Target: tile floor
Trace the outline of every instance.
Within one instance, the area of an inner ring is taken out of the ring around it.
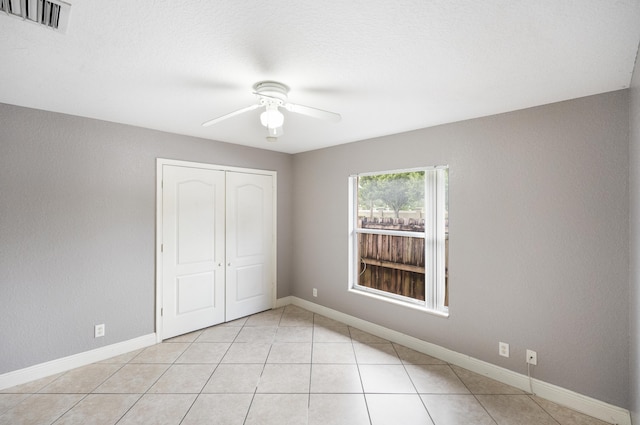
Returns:
[[[0,392],[0,424],[25,425],[117,424],[190,425],[208,424],[283,425],[307,424],[312,425],[429,425],[512,424],[595,425],[604,423],[497,382],[295,306],[288,306],[171,339],[163,343]]]

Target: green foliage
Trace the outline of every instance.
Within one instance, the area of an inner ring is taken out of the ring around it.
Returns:
[[[424,172],[420,171],[397,173],[362,176],[358,178],[358,201],[361,206],[368,209],[372,212],[375,207],[382,207],[392,209],[397,217],[399,216],[399,210],[406,208],[420,208],[424,206]]]

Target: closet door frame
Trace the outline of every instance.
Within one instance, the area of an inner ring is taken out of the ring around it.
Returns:
[[[163,332],[162,327],[163,285],[163,266],[162,262],[163,222],[163,189],[162,184],[163,170],[163,166],[168,165],[223,171],[229,171],[242,173],[266,175],[271,176],[273,184],[273,228],[272,249],[273,251],[271,269],[272,274],[271,278],[272,284],[272,308],[276,308],[277,302],[277,186],[277,172],[273,171],[257,169],[235,167],[205,163],[159,158],[156,159],[156,229],[155,252],[156,273],[155,284],[155,326],[156,340],[158,343],[162,342],[162,338]]]

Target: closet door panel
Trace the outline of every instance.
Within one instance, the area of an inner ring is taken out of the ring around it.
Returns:
[[[163,192],[162,215],[163,240],[162,261],[162,287],[163,295],[162,312],[163,339],[186,333],[223,322],[225,317],[225,276],[224,272],[225,252],[225,219],[224,215],[225,195],[225,176],[223,171],[164,165],[163,170]]]
[[[227,271],[226,321],[228,321],[272,308],[274,251],[273,212],[273,178],[267,175],[227,172],[226,199],[227,234],[226,245]]]

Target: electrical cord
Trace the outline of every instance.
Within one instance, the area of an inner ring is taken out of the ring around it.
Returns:
[[[530,368],[531,364],[528,360],[527,362],[527,370],[529,383],[529,387],[531,395],[535,395],[535,393],[533,391],[532,384],[532,380]],[[531,359],[527,359],[529,360]]]

